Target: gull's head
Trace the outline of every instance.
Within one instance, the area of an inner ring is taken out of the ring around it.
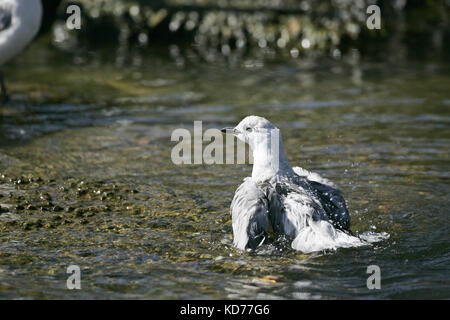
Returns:
[[[249,144],[253,152],[254,164],[253,162],[252,178],[256,181],[263,181],[276,175],[293,175],[294,172],[290,166],[285,153],[279,129],[263,117],[255,116],[247,116],[235,127],[222,128],[221,132],[228,134],[232,134],[242,141]]]
[[[252,115],[246,117],[235,127],[229,127],[221,129],[222,133],[231,134],[235,136],[240,140],[244,142],[249,144],[253,151],[257,145],[268,140],[274,133],[279,134],[279,130],[269,121],[262,117]]]

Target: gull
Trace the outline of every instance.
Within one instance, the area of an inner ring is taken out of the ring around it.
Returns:
[[[36,35],[40,27],[42,16],[42,7],[41,0],[0,0],[0,67],[9,60],[21,52]],[[6,88],[4,82],[3,74],[0,69],[0,87],[2,94],[2,102],[6,103],[8,99]]]
[[[275,239],[283,238],[289,240],[293,249],[306,253],[344,247],[360,246],[365,244],[358,238],[352,235],[350,231],[350,218],[345,201],[335,184],[317,174],[299,167],[291,167],[287,159],[279,129],[266,119],[258,116],[249,116],[243,119],[235,128],[224,128],[220,131],[226,134],[232,134],[242,141],[249,144],[253,154],[253,167],[251,177],[245,178],[243,183],[236,190],[230,209],[232,217],[233,235],[233,244],[238,248],[244,250],[252,250]]]

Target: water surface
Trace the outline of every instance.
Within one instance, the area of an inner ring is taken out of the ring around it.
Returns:
[[[289,59],[232,59],[206,63],[188,53],[180,55],[177,48],[159,52],[136,50],[125,53],[118,51],[67,53],[37,43],[5,68],[14,102],[1,109],[0,138],[0,199],[0,298],[122,298],[179,299],[242,298],[271,299],[449,298],[449,218],[450,76],[448,64],[437,62],[389,62],[355,61],[355,57],[338,61],[317,61]],[[251,171],[251,165],[174,165],[171,161],[171,132],[177,128],[192,129],[194,120],[202,120],[204,129],[234,125],[250,113],[266,117],[281,129],[290,163],[318,172],[340,186],[347,201],[355,233],[388,233],[390,238],[369,246],[306,255],[290,250],[276,251],[269,248],[256,253],[242,252],[232,247],[232,231],[229,207],[235,189]],[[66,290],[66,267],[71,264],[79,265],[82,272],[82,291]],[[366,285],[368,265],[378,265],[381,269],[381,290],[369,290]]]

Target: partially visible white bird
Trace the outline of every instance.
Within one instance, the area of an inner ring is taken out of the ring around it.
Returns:
[[[9,60],[21,52],[31,41],[35,37],[39,30],[42,18],[42,7],[41,0],[0,0],[0,67]],[[0,71],[0,87],[2,94],[2,102],[5,103],[8,99],[7,93],[2,72]]]
[[[321,250],[364,245],[362,241],[349,233],[350,219],[344,198],[334,184],[317,174],[298,167],[291,168],[286,156],[280,132],[274,125],[264,118],[256,116],[247,116],[234,128],[223,128],[222,132],[235,135],[240,140],[249,144],[253,154],[253,165],[252,176],[244,179],[243,183],[237,189],[231,204],[232,221],[235,246],[241,249],[254,249],[273,238],[283,236],[290,240],[292,248],[307,253]]]

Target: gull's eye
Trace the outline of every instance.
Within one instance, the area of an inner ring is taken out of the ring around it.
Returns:
[[[252,132],[252,128],[251,127],[247,127],[244,129],[248,132]]]

